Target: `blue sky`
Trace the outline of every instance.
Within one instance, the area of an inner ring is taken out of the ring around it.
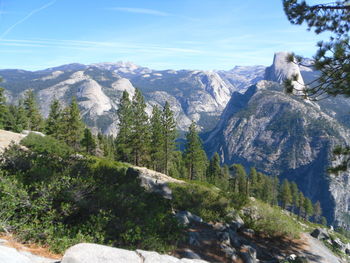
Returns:
[[[293,51],[298,54],[310,57],[315,53],[317,41],[327,38],[322,35],[316,35],[312,32],[307,32],[305,27],[292,25],[288,22],[283,11],[281,0],[248,0],[242,1],[232,0],[34,0],[0,0],[0,51],[1,61],[0,68],[20,68],[30,70],[36,70],[76,62],[86,64],[102,62],[130,61],[140,65],[156,69],[229,69],[237,65],[270,65],[275,51]]]

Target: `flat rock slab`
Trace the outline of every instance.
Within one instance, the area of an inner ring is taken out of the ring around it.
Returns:
[[[17,144],[23,139],[26,135],[21,134],[8,131],[2,130],[0,130],[0,152],[4,150],[6,148],[13,142]]]
[[[17,250],[17,249],[1,245],[0,246],[0,262],[3,263],[53,263],[57,262],[57,260],[49,259],[37,256],[32,254],[28,252]]]
[[[74,246],[68,249],[65,253],[62,259],[61,263],[207,263],[207,261],[196,259],[180,259],[167,255],[161,255],[156,252],[152,252],[140,250],[134,251],[110,247],[96,244],[82,243]]]

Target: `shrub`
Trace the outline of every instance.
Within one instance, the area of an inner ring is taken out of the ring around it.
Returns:
[[[287,236],[293,238],[298,238],[301,231],[300,225],[296,221],[293,216],[285,214],[279,207],[269,205],[260,201],[255,201],[251,206],[244,208],[244,214],[243,219],[247,226],[255,231],[255,232],[273,237],[282,237]]]
[[[224,220],[227,214],[232,208],[232,201],[226,195],[226,194],[217,188],[213,187],[209,187],[204,185],[191,183],[187,183],[185,184],[169,184],[172,191],[173,196],[172,203],[175,208],[179,210],[186,210],[192,213],[201,217],[206,221],[215,221]]]
[[[22,143],[31,150],[25,150],[15,145],[6,150],[1,157],[0,168],[3,172],[0,176],[0,221],[2,229],[14,231],[21,240],[35,242],[50,246],[53,251],[62,252],[68,247],[80,242],[93,242],[127,248],[155,249],[161,252],[166,251],[174,245],[181,236],[181,230],[171,212],[171,202],[155,194],[148,193],[141,187],[137,172],[120,163],[96,157],[76,157],[67,146],[50,137],[39,137],[35,135],[30,135]]]

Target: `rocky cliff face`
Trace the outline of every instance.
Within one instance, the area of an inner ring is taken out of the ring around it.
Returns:
[[[9,101],[14,103],[29,89],[33,89],[38,98],[42,113],[46,116],[48,115],[50,103],[55,98],[59,99],[63,104],[68,104],[72,96],[77,97],[85,122],[96,132],[100,131],[106,134],[117,135],[117,123],[116,112],[122,92],[126,89],[132,96],[136,88],[139,88],[145,96],[148,107],[147,111],[151,113],[151,105],[163,106],[167,100],[175,114],[179,130],[186,130],[192,119],[196,121],[203,130],[210,130],[215,124],[230,98],[233,91],[245,89],[250,82],[262,75],[263,66],[247,67],[243,70],[238,69],[225,72],[184,70],[166,70],[160,71],[138,66],[129,62],[119,62],[117,63],[102,63],[90,65],[70,64],[44,70],[32,72],[21,70],[0,70],[0,75],[5,81],[1,84],[6,90],[6,94]]]
[[[335,145],[346,145],[350,138],[350,131],[345,122],[340,121],[341,110],[333,105],[330,100],[319,103],[302,100],[295,96],[286,95],[280,82],[291,74],[300,74],[299,68],[288,69],[288,64],[281,58],[287,55],[282,53],[275,56],[273,65],[266,70],[266,77],[272,81],[261,81],[249,88],[244,94],[234,93],[223,113],[219,122],[214,130],[207,135],[205,142],[205,146],[210,156],[216,151],[221,155],[223,162],[228,164],[237,163],[244,163],[247,167],[254,166],[261,171],[297,182],[302,191],[314,201],[320,200],[324,211],[329,220],[334,221],[339,224],[345,223],[349,224],[349,195],[347,190],[349,185],[349,174],[345,173],[337,176],[327,174],[326,170],[331,164],[331,152]],[[343,98],[339,98],[338,100],[349,109],[349,102]]]

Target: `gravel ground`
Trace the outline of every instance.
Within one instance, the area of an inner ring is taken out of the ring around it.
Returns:
[[[307,243],[308,244],[303,252],[304,256],[308,259],[310,263],[341,263],[345,262],[341,260],[337,257],[319,240],[312,237],[308,234],[304,233],[302,237]]]

